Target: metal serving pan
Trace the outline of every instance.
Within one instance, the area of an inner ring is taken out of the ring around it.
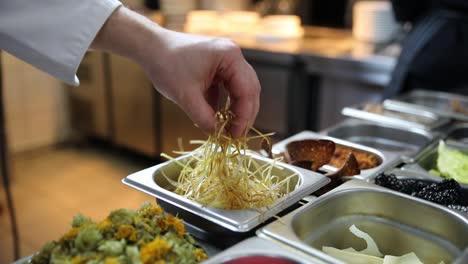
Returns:
[[[434,142],[430,145],[417,156],[415,158],[414,162],[405,164],[401,168],[404,170],[417,173],[420,175],[433,180],[442,180],[443,178],[432,174],[428,172],[434,168],[437,161],[438,153],[438,142]],[[468,145],[460,144],[450,141],[445,141],[447,147],[455,149],[468,153]],[[468,184],[459,183],[465,188],[468,188]]]
[[[220,253],[205,261],[201,264],[219,264],[223,263],[230,264],[242,263],[273,264],[277,263],[288,264],[316,264],[325,263],[321,261],[295,249],[266,238],[252,237],[240,242]]]
[[[184,220],[190,230],[194,231],[193,236],[203,239],[210,239],[203,236],[208,235],[219,240],[219,234],[223,234],[228,241],[230,237],[225,236],[227,233],[232,234],[233,240],[225,243],[225,245],[230,245],[242,238],[251,231],[271,217],[290,207],[296,203],[302,198],[315,191],[327,184],[330,180],[326,177],[320,174],[305,170],[280,162],[275,163],[283,169],[274,168],[272,172],[279,177],[286,177],[292,174],[296,174],[299,176],[297,181],[290,184],[292,191],[289,195],[279,199],[263,212],[254,209],[244,210],[227,210],[205,207],[199,203],[177,194],[173,192],[174,188],[167,180],[162,173],[172,180],[177,181],[181,168],[179,165],[172,161],[168,161],[163,163],[135,173],[130,175],[123,179],[123,183],[149,194],[157,198],[160,205],[168,212],[176,214]],[[250,152],[246,155],[250,155],[259,163],[270,162],[271,160]],[[193,154],[188,154],[175,159],[183,163]]]
[[[415,128],[429,131],[444,125],[450,122],[450,118],[443,117],[431,112],[412,108],[404,109],[393,109],[391,105],[377,105],[377,109],[374,111],[368,107],[371,104],[362,104],[343,108],[342,115],[374,122],[394,127],[398,127],[406,129],[411,128]]]
[[[457,142],[468,145],[468,123],[461,123],[463,124],[458,124],[452,127],[449,131],[447,135],[447,140],[453,141],[457,141]]]
[[[389,99],[384,101],[384,106],[392,107],[392,109],[414,109],[432,112],[437,114],[443,116],[464,121],[468,121],[468,101],[468,97],[456,94],[441,92],[422,90],[415,90],[394,99]],[[455,111],[457,107],[461,108],[460,111]]]
[[[444,207],[419,199],[382,188],[362,181],[353,180],[345,183],[336,189],[283,217],[281,221],[274,222],[258,230],[257,234],[262,237],[266,237],[274,239],[324,260],[328,260],[329,256],[321,251],[322,246],[330,246],[342,249],[352,247],[361,251],[365,246],[360,239],[356,239],[348,229],[353,224],[370,235],[376,242],[382,253],[397,256],[413,252],[425,263],[438,263],[443,260],[447,263],[451,263],[464,255],[463,250],[468,247],[468,218]]]
[[[392,127],[392,126],[380,124],[354,119],[348,119],[324,131],[327,135],[371,147],[379,150],[398,153],[408,158],[415,155],[434,140],[440,136],[440,134],[436,132],[431,132],[409,127],[405,129]]]
[[[436,176],[431,174],[426,171],[417,171],[407,170],[400,168],[392,168],[385,172],[387,174],[393,174],[399,179],[409,179],[427,182],[428,183],[433,183],[440,182],[444,180],[444,178]],[[468,199],[468,186],[463,184],[459,184],[461,185],[461,189],[462,195],[464,199]],[[371,183],[375,183],[375,177],[378,175],[375,175],[371,177],[366,180]]]
[[[278,155],[286,150],[286,145],[291,142],[300,140],[309,139],[327,139],[332,141],[339,145],[340,145],[356,149],[362,151],[372,153],[379,157],[381,161],[380,165],[374,168],[362,170],[360,175],[355,176],[353,177],[364,179],[372,175],[380,172],[389,167],[392,167],[401,162],[400,156],[396,153],[389,152],[384,150],[379,150],[355,143],[337,138],[328,136],[310,131],[303,131],[299,133],[283,140],[273,145],[272,149],[273,155]],[[337,169],[325,164],[320,170],[327,172],[332,172]]]

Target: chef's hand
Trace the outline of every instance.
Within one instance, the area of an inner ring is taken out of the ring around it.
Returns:
[[[231,100],[231,111],[236,115],[230,132],[236,137],[240,136],[254,123],[259,107],[260,84],[254,71],[244,58],[239,47],[230,40],[198,36],[180,33],[164,29],[147,19],[122,6],[114,12],[100,31],[93,43],[92,48],[106,50],[129,58],[141,65],[159,92],[180,106],[199,127],[207,132],[213,131],[215,123],[215,113],[221,85],[227,90]]]

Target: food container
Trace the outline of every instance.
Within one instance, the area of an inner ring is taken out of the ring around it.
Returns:
[[[392,107],[392,109],[414,109],[432,112],[442,116],[464,121],[468,121],[468,97],[456,94],[441,92],[422,90],[415,90],[394,99],[384,100],[384,106]]]
[[[223,263],[228,264],[291,264],[324,263],[309,255],[303,253],[295,249],[268,239],[256,237],[252,237],[242,241],[220,253],[202,263],[205,264],[218,264]]]
[[[462,123],[464,124],[460,124],[456,125],[449,130],[447,137],[448,140],[455,141],[464,144],[468,145],[468,123]]]
[[[435,168],[436,166],[438,155],[438,142],[435,142],[430,145],[418,155],[415,158],[414,162],[408,163],[403,165],[401,169],[413,172],[415,172],[429,179],[438,180],[444,179],[434,174],[429,173],[430,170]],[[468,153],[468,145],[459,144],[456,142],[446,141],[447,148],[457,149]],[[468,188],[468,184],[459,183],[465,188]]]
[[[445,117],[442,117],[434,113],[428,111],[413,109],[415,108],[401,109],[397,108],[393,110],[392,105],[368,104],[362,104],[343,108],[342,113],[343,115],[359,119],[361,119],[394,127],[398,127],[406,129],[413,128],[425,130],[429,131],[447,124],[449,123],[450,119]]]
[[[329,246],[341,249],[351,247],[361,251],[365,246],[364,242],[356,237],[348,230],[351,225],[355,224],[358,228],[367,233],[374,239],[382,253],[398,256],[413,252],[425,263],[438,263],[443,260],[447,263],[452,263],[456,258],[461,258],[463,250],[468,247],[468,218],[444,207],[357,180],[347,182],[336,189],[283,217],[281,222],[277,221],[262,228],[258,231],[259,236],[271,238],[326,261],[331,257],[321,251],[322,246]]]
[[[273,145],[272,151],[274,155],[279,155],[285,151],[287,144],[294,141],[298,141],[308,139],[326,139],[335,142],[335,144],[351,148],[360,151],[375,154],[380,160],[380,164],[376,167],[369,169],[361,170],[360,175],[354,176],[358,178],[364,179],[374,174],[384,170],[386,168],[394,166],[400,162],[400,156],[395,153],[390,152],[382,150],[379,150],[358,144],[333,137],[328,136],[309,131],[304,131],[285,139]],[[337,168],[332,167],[328,165],[326,165],[322,167],[321,166],[320,171],[329,172],[334,172]]]
[[[383,151],[398,153],[406,158],[414,155],[432,142],[439,134],[418,129],[411,128],[403,129],[380,124],[353,119],[348,119],[325,131],[324,133],[330,136],[342,139],[370,147]]]
[[[279,162],[276,164],[283,169],[274,168],[273,170],[275,175],[279,177],[286,177],[294,173],[299,176],[297,182],[290,182],[291,193],[279,199],[268,208],[263,211],[253,209],[237,210],[227,210],[205,207],[199,203],[177,194],[173,192],[174,188],[166,178],[176,181],[182,168],[173,161],[168,161],[163,163],[130,175],[123,179],[123,183],[149,194],[157,198],[160,205],[168,212],[178,216],[184,220],[187,228],[193,236],[203,240],[212,240],[216,241],[216,245],[225,246],[229,246],[254,233],[254,229],[270,218],[291,207],[294,208],[299,200],[303,197],[315,191],[328,183],[329,179],[320,174],[298,168]],[[249,153],[257,162],[261,164],[270,160],[259,155]],[[175,159],[179,162],[185,162],[192,154],[188,154]]]
[[[420,172],[408,170],[406,170],[399,168],[394,168],[385,172],[386,175],[393,174],[397,179],[402,180],[415,180],[424,182],[429,184],[434,183],[443,182],[444,178],[433,175],[424,171]],[[461,191],[464,202],[465,200],[465,205],[468,205],[468,186],[461,184]],[[375,183],[375,179],[377,175],[375,175],[366,180],[369,182]]]

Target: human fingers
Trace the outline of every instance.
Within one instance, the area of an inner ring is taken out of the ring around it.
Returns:
[[[208,99],[201,93],[199,87],[193,87],[191,91],[184,94],[182,98],[178,102],[179,106],[185,111],[190,118],[195,124],[197,126],[205,132],[210,134],[213,130],[215,125],[215,111],[208,100],[212,100],[217,95],[213,95]]]
[[[231,132],[234,137],[242,136],[252,125],[254,122],[259,109],[260,84],[255,72],[249,64],[241,56],[237,61],[233,63],[224,71],[225,81],[225,87],[228,92],[231,102],[230,110],[232,111],[235,117],[231,127]]]

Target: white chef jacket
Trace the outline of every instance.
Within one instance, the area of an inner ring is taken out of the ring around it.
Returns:
[[[67,83],[76,86],[80,84],[76,74],[77,69],[83,57],[100,29],[111,14],[121,3],[117,0],[0,0],[0,48]]]

